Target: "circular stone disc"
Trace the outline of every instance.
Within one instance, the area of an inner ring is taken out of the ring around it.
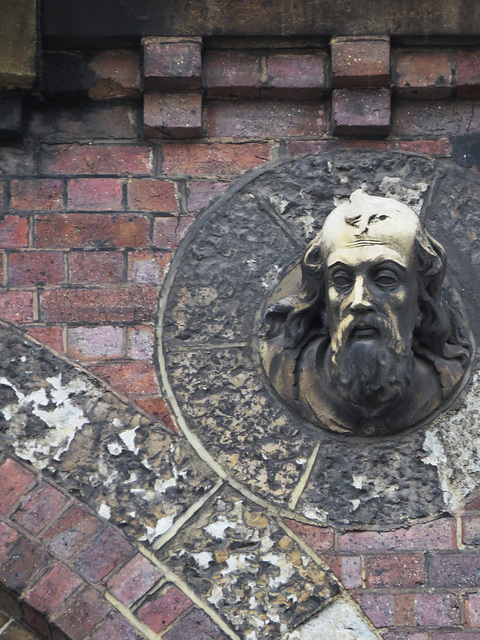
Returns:
[[[480,287],[477,276],[480,264],[480,182],[477,176],[447,161],[403,153],[345,150],[272,163],[243,176],[195,222],[176,253],[160,299],[158,334],[158,366],[163,389],[181,428],[203,458],[222,476],[227,476],[257,498],[317,522],[354,525],[367,524],[387,525],[455,510],[480,483],[477,398],[480,394],[476,372],[454,407],[428,425],[389,438],[359,439],[331,435],[291,412],[272,389],[262,369],[259,354],[259,337],[264,310],[275,289],[297,276],[295,266],[307,242],[317,234],[328,212],[359,187],[371,195],[394,197],[416,211],[432,235],[443,244],[448,254],[450,279],[463,298],[478,345],[479,339],[477,318],[480,311]]]

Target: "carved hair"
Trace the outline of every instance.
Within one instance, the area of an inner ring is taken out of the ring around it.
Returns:
[[[413,351],[425,354],[430,353],[441,358],[448,359],[458,358],[463,365],[469,358],[470,342],[467,322],[458,297],[453,294],[448,301],[445,296],[444,282],[447,259],[444,248],[423,227],[419,227],[415,239],[415,250],[419,291],[418,303],[420,312],[420,321],[414,332]],[[325,268],[321,258],[319,243],[316,238],[307,247],[301,261],[302,279],[302,287],[299,295],[282,299],[269,309],[265,318],[267,340],[283,334],[283,347],[287,349],[301,349],[315,337],[328,337],[329,333],[327,324]]]

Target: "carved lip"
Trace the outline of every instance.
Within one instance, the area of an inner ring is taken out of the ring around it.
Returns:
[[[366,324],[362,324],[355,327],[352,332],[351,336],[356,339],[374,338],[379,337],[380,333],[377,327],[370,325]]]

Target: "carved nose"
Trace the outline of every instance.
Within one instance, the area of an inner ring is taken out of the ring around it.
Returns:
[[[371,299],[371,295],[364,281],[363,277],[359,276],[355,279],[355,283],[352,292],[351,310],[354,311],[370,310],[374,308],[373,307]]]

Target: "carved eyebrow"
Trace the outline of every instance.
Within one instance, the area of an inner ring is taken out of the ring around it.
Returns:
[[[389,267],[398,268],[402,273],[406,273],[407,269],[399,263],[391,259],[386,259],[379,262],[373,262],[368,266],[382,268]],[[328,271],[332,271],[338,268],[342,268],[347,270],[351,270],[354,268],[352,265],[346,264],[340,261],[338,261],[327,267]]]

